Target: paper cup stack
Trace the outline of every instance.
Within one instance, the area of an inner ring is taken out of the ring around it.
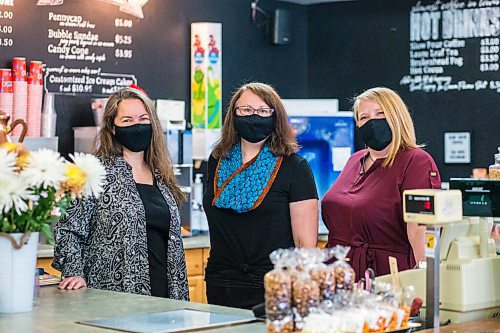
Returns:
[[[55,111],[54,102],[55,97],[53,93],[45,93],[44,104],[42,115],[41,133],[42,137],[55,137],[56,133],[56,127],[57,115]]]
[[[12,71],[13,79],[13,87],[14,91],[13,96],[13,112],[11,120],[13,121],[19,119],[26,120],[27,116],[27,86],[26,63],[26,59],[22,57],[17,57],[13,59],[13,67]],[[18,137],[22,131],[20,127],[16,127],[12,133],[14,137]]]
[[[27,137],[39,137],[41,133],[41,114],[43,87],[42,62],[38,61],[31,61],[29,67],[28,84],[27,119],[26,117],[28,128]]]
[[[13,110],[13,95],[12,74],[11,69],[0,69],[0,110],[12,116]]]

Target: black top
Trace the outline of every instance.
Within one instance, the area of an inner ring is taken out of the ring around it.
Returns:
[[[154,185],[142,184],[136,183],[145,210],[149,266],[150,276],[151,296],[168,297],[167,278],[167,243],[171,217],[168,205],[158,188]]]
[[[211,249],[206,270],[206,280],[215,285],[226,286],[263,287],[263,275],[273,267],[268,255],[276,249],[294,247],[289,204],[293,202],[318,198],[313,175],[306,160],[295,153],[288,157],[284,157],[280,169],[270,190],[259,207],[248,212],[238,213],[232,210],[219,208],[211,205],[214,195],[213,186],[215,171],[218,161],[211,156],[208,165],[207,189],[204,195],[203,202],[209,225]]]

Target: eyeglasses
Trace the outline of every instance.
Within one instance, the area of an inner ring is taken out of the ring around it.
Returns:
[[[269,117],[274,113],[274,109],[270,108],[260,108],[256,109],[250,106],[237,106],[236,109],[237,113],[239,110],[240,115],[244,116],[248,116],[252,115],[256,113],[260,116],[263,117]]]

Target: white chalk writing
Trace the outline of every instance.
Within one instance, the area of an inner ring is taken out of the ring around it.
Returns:
[[[500,92],[497,81],[492,81],[485,77],[481,79],[481,73],[499,72],[500,26],[500,0],[487,0],[463,2],[455,0],[444,3],[438,0],[433,4],[422,5],[420,1],[412,8],[409,14],[410,32],[409,57],[409,74],[403,76],[400,81],[400,85],[407,85],[410,91],[422,91],[429,92],[490,89]],[[477,62],[465,58],[465,48],[469,50],[478,47],[477,67],[471,69],[479,74],[472,82],[470,77],[457,80],[451,75],[470,72],[472,64]]]

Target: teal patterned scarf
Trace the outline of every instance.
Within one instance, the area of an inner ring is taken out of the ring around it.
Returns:
[[[283,157],[274,156],[271,152],[269,146],[265,145],[256,157],[244,164],[242,162],[241,144],[237,144],[228,152],[227,156],[220,158],[216,169],[214,183],[214,199],[211,205],[221,208],[231,209],[239,213],[243,213],[254,209],[258,207],[264,199],[271,187],[280,168]]]

